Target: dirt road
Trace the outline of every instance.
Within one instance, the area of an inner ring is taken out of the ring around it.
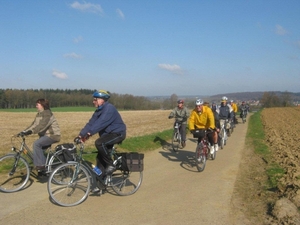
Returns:
[[[145,225],[170,224],[227,224],[246,224],[242,221],[237,221],[231,211],[231,201],[234,185],[237,175],[244,145],[247,126],[247,124],[238,124],[224,149],[218,151],[216,159],[208,161],[205,169],[202,173],[197,172],[196,167],[192,165],[196,143],[194,139],[190,137],[185,148],[176,153],[171,150],[171,146],[164,146],[160,149],[145,154],[145,162],[144,179],[141,187],[135,195],[125,197],[121,197],[106,193],[101,196],[89,196],[85,202],[78,206],[66,208],[52,204],[49,200],[46,183],[42,184],[34,180],[30,187],[17,193],[8,194],[0,193],[1,204],[0,209],[0,220],[2,224],[116,224],[141,224]]]

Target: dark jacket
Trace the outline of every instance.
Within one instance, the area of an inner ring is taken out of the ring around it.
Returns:
[[[92,116],[89,121],[85,126],[80,132],[79,136],[84,137],[88,132],[92,135],[99,133],[100,136],[111,133],[121,134],[125,136],[126,136],[126,126],[123,121],[119,113],[115,107],[111,104],[107,102],[105,102],[100,109],[97,109]]]

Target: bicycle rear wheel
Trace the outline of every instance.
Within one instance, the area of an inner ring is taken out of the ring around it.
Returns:
[[[203,144],[201,143],[199,143],[196,148],[195,157],[197,169],[200,173],[201,172],[205,169],[206,163],[206,155],[203,148]]]
[[[30,174],[30,170],[29,165],[26,160],[22,157],[17,155],[18,154],[9,154],[0,158],[0,191],[9,193],[18,191],[22,189],[26,184],[28,181]]]
[[[88,196],[90,189],[90,176],[87,170],[83,166],[76,162],[72,162],[70,163],[66,163],[59,166],[53,171],[49,179],[47,184],[48,192],[52,200],[56,203],[62,206],[74,206],[79,204],[83,202]]]
[[[143,171],[139,172],[121,171],[115,171],[117,172],[113,173],[110,179],[110,183],[109,184],[115,192],[119,195],[123,196],[127,196],[133,194],[138,190],[141,185],[143,178]]]

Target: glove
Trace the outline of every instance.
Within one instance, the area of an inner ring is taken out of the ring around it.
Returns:
[[[23,136],[21,137],[32,134],[32,131],[30,130],[27,131],[23,131],[17,134],[19,135],[16,136],[20,137],[18,136]]]
[[[91,135],[92,134],[88,133],[82,138],[83,143],[84,142],[89,139],[89,138]]]
[[[174,117],[170,116],[167,118],[170,119]]]
[[[23,131],[25,135],[31,135],[33,133],[32,130],[26,130],[28,131]]]
[[[74,143],[79,144],[81,143],[81,137],[80,136],[76,136],[78,137],[74,138]]]

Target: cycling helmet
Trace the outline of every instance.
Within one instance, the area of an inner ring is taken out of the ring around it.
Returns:
[[[179,103],[177,104],[184,103],[184,100],[180,99],[176,102]]]
[[[231,100],[229,101],[232,103],[235,101]]]
[[[102,90],[100,90],[93,93],[93,95],[94,98],[100,98],[106,100],[108,100],[110,97],[110,95],[108,91]]]
[[[225,96],[223,96],[222,99],[222,101],[227,101],[229,99]]]
[[[196,106],[201,105],[203,105],[203,100],[201,99],[197,99],[195,102],[195,104]]]

